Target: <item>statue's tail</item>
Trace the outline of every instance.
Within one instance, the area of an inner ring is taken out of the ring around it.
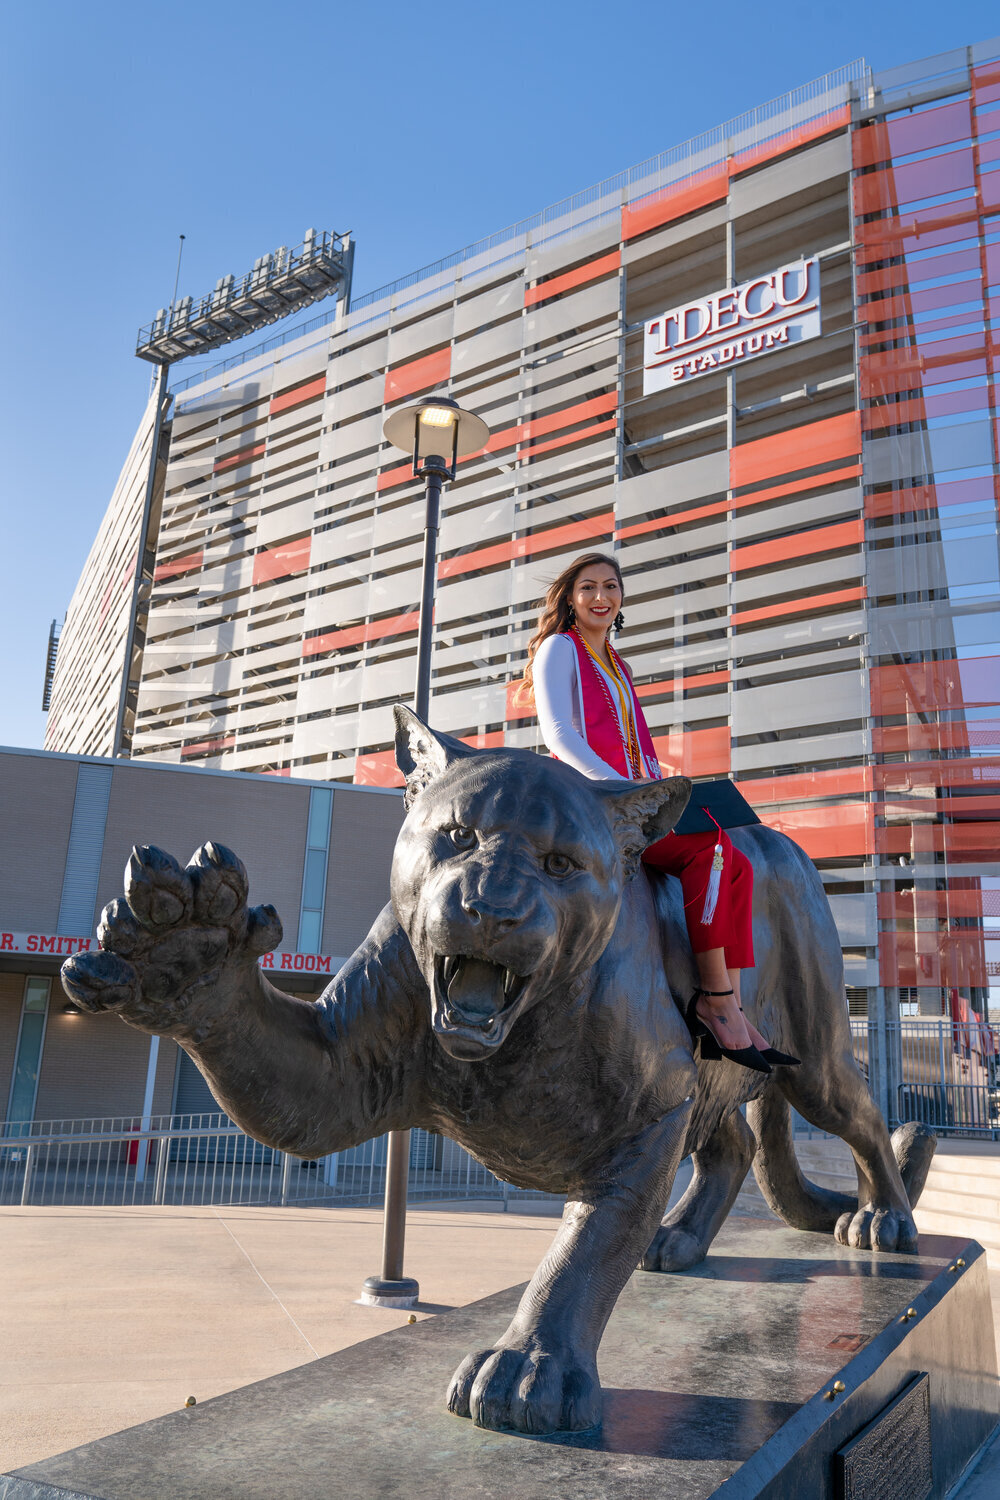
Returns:
[[[795,1152],[789,1105],[781,1091],[773,1085],[747,1107],[747,1117],[759,1144],[752,1167],[761,1193],[770,1208],[792,1228],[820,1232],[832,1232],[842,1214],[855,1212],[858,1206],[857,1196],[822,1187],[809,1181],[802,1172]],[[911,1208],[915,1205],[924,1186],[936,1145],[935,1134],[922,1124],[908,1123],[897,1128],[890,1139]]]

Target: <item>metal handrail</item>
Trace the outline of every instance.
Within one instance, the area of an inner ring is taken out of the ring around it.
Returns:
[[[44,1135],[0,1135],[0,1149],[73,1144],[72,1145],[131,1143],[137,1141],[199,1139],[208,1136],[215,1138],[252,1138],[234,1124],[228,1127],[170,1128],[144,1130],[140,1128],[86,1134],[64,1133]],[[279,1152],[281,1148],[266,1148]]]

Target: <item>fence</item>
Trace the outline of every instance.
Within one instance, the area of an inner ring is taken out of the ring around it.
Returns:
[[[386,1137],[313,1162],[259,1145],[221,1114],[5,1123],[0,1130],[0,1205],[212,1205],[377,1204],[385,1191]],[[923,1121],[939,1134],[1000,1139],[999,1034],[984,1022],[905,1017],[888,1023],[852,1017],[854,1056],[881,1093],[890,1128],[906,1120]],[[506,1185],[450,1139],[415,1129],[411,1134],[409,1201],[494,1200],[507,1204],[546,1199],[549,1195]],[[815,1132],[799,1120],[796,1128],[808,1136]]]
[[[1000,1029],[977,1019],[957,1023],[947,1018],[902,1018],[884,1020],[851,1018],[855,1056],[865,1072],[891,1127],[906,1121],[922,1121],[940,1134],[1000,1140]]]
[[[0,1135],[0,1205],[96,1206],[101,1205],[366,1204],[381,1203],[385,1192],[386,1137],[313,1162],[259,1145],[221,1113],[211,1115],[100,1119],[6,1123]],[[505,1204],[543,1200],[551,1196],[506,1185],[452,1141],[415,1129],[411,1134],[409,1201],[494,1200]]]

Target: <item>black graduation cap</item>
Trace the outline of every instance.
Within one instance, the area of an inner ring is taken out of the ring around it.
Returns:
[[[724,829],[757,824],[761,821],[730,779],[694,783],[690,800],[674,830],[678,834],[715,832],[717,823]],[[711,819],[706,812],[713,814]]]

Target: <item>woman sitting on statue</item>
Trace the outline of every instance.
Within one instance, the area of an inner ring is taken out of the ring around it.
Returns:
[[[529,643],[523,693],[533,697],[542,736],[549,751],[591,779],[661,779],[661,770],[628,667],[610,644],[610,633],[623,627],[624,586],[619,565],[613,557],[591,552],[575,559],[548,588],[535,635]],[[753,873],[750,862],[719,827],[717,833],[669,834],[645,850],[642,862],[680,878],[686,919],[700,982],[687,1007],[685,1018],[693,1037],[700,1038],[702,1059],[727,1058],[761,1072],[798,1061],[770,1047],[759,1031],[746,1020],[740,1005],[740,971],[754,965],[751,918]]]

